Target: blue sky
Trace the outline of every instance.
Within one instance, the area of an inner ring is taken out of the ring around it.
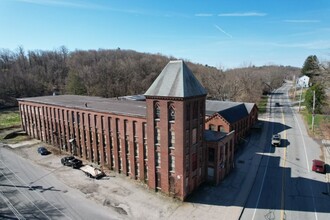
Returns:
[[[71,52],[77,49],[131,49],[139,52],[158,53],[220,68],[231,68],[252,65],[258,66],[271,64],[296,66],[301,67],[308,55],[317,55],[320,61],[330,61],[330,0],[205,0],[201,1],[175,0],[97,0],[0,0],[0,48],[15,50],[20,46],[26,50],[53,50],[65,45]]]

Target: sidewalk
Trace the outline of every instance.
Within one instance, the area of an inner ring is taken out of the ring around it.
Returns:
[[[237,155],[235,158],[235,167],[232,171],[219,186],[202,186],[198,191],[194,193],[190,199],[177,209],[176,209],[174,213],[169,216],[169,219],[199,219],[203,216],[203,219],[230,219],[235,220],[239,219],[244,209],[245,204],[255,180],[256,176],[265,146],[267,146],[267,139],[266,137],[268,128],[267,123],[263,123],[263,127],[260,133],[252,133],[249,137],[248,143],[245,144],[243,148],[239,150]]]

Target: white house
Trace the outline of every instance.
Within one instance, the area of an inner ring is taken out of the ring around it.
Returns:
[[[309,87],[309,80],[311,78],[305,75],[297,79],[297,81],[296,86],[298,87],[302,87],[306,88]]]

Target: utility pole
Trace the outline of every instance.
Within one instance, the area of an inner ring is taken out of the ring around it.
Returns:
[[[301,93],[300,91],[299,105],[298,112],[300,112],[301,104],[302,97],[303,89],[304,88],[300,87]]]
[[[314,133],[314,125],[315,111],[315,89],[313,92],[313,103],[312,118],[312,130]]]
[[[295,79],[295,75],[293,76],[294,90],[293,99],[295,102],[296,98],[296,96],[295,98],[296,94],[297,83]]]

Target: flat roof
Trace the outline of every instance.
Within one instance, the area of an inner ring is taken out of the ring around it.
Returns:
[[[43,104],[47,104],[75,109],[88,110],[100,112],[111,113],[119,115],[134,116],[146,117],[146,102],[127,100],[118,100],[115,98],[106,98],[91,96],[69,95],[57,95],[55,96],[45,96],[26,98],[20,98],[16,100],[21,101],[25,101]]]

